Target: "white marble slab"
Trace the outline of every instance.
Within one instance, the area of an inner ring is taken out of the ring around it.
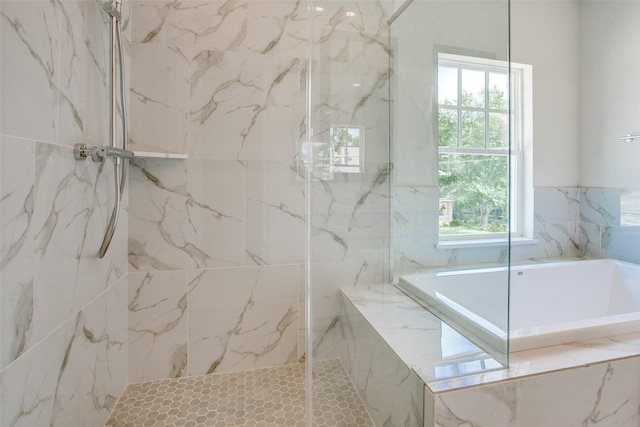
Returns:
[[[186,375],[187,361],[187,271],[163,271],[142,273],[134,272],[129,274],[128,314],[129,324],[129,346],[128,369],[130,382],[140,382],[166,378],[174,378]]]
[[[466,375],[455,378],[437,379],[441,372],[446,375],[447,370],[442,369],[451,359],[447,359],[447,353],[454,354],[457,346],[459,354],[465,351],[479,352],[476,347],[455,331],[448,330],[441,321],[390,284],[372,287],[358,287],[341,289],[344,295],[376,330],[406,364],[416,371],[432,392],[437,393],[454,389],[480,385],[555,371],[622,359],[640,355],[640,333],[624,335],[512,353],[510,357],[510,366],[506,369],[499,369],[499,365],[487,359],[486,362],[495,369],[487,372]]]
[[[188,296],[189,316],[189,331],[188,375],[196,375],[217,372],[226,372],[272,366],[296,362],[298,357],[298,290],[302,279],[298,265],[233,268],[190,271]]]

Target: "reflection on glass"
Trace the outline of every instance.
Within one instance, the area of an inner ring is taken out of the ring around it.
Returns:
[[[458,115],[457,110],[446,109],[440,108],[438,112],[438,140],[439,146],[445,146],[456,147],[458,140]]]
[[[462,146],[465,148],[485,148],[485,116],[484,112],[470,111],[461,111],[461,136]]]
[[[488,140],[489,144],[489,148],[507,148],[509,141],[509,120],[508,113],[489,113],[489,136]]]
[[[364,129],[362,127],[348,126],[331,126],[330,131],[331,159],[331,172],[360,172],[362,165],[361,159],[362,155],[363,139],[363,133]]]
[[[481,71],[470,70],[462,69],[462,106],[467,107],[483,108],[485,105],[485,72]]]
[[[442,67],[438,67],[438,103],[442,105],[458,105],[458,70],[454,68]]]
[[[506,74],[496,73],[489,73],[489,108],[496,109],[507,110],[508,106],[508,93],[509,89],[508,82],[508,78]]]

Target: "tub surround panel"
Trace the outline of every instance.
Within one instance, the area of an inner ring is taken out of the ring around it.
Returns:
[[[298,358],[298,301],[297,292],[300,278],[300,269],[296,266],[263,266],[237,269],[220,269],[189,272],[189,340],[188,375],[197,375],[218,372],[226,372],[272,366],[296,362]]]
[[[129,273],[129,293],[128,297],[129,323],[129,382],[133,383],[158,379],[180,377],[186,375],[187,363],[187,328],[188,324],[187,299],[187,271],[159,271],[157,272]]]
[[[343,328],[346,327],[335,307],[340,307],[341,299],[339,293],[339,288],[353,286],[365,286],[371,283],[382,283],[386,275],[382,261],[382,253],[379,259],[374,259],[359,261],[349,261],[318,263],[313,264],[311,280],[314,285],[311,291],[311,303],[313,308],[314,320],[312,325],[314,344],[314,355],[320,359],[328,358],[336,355],[343,345],[348,345],[349,340],[345,340]],[[303,331],[305,324],[300,323]],[[345,358],[341,358],[344,364]]]
[[[394,186],[394,193],[392,217],[394,258],[394,281],[401,274],[423,268],[482,263],[507,263],[507,244],[480,248],[476,247],[449,249],[435,247],[438,243],[438,187]],[[584,255],[586,241],[580,236],[588,230],[581,231],[580,224],[581,207],[584,203],[583,190],[576,188],[535,188],[534,193],[533,232],[531,237],[538,241],[529,244],[512,246],[511,259],[516,260],[523,260],[532,258],[569,257]],[[592,244],[589,250],[593,252]]]
[[[603,424],[610,425],[633,426],[640,422],[640,391],[636,385],[640,374],[637,357],[625,360],[574,369],[490,385],[427,396],[435,401],[435,409],[434,420],[428,420],[426,426],[448,427],[459,426],[462,421],[471,426],[521,427],[535,425],[594,425]]]
[[[614,258],[638,264],[640,264],[640,251],[638,248],[638,242],[640,238],[640,227],[636,226],[629,226],[625,227],[601,227],[601,248],[602,256],[608,258]]]
[[[576,188],[538,188],[534,190],[535,223],[574,223],[579,221],[580,209],[580,189]]]
[[[423,413],[424,383],[394,352],[384,341],[371,325],[348,300],[343,299],[340,329],[344,340],[341,350],[341,356],[346,369],[376,425],[384,425],[423,426]]]
[[[585,188],[580,191],[580,219],[583,222],[605,226],[620,226],[620,218],[621,194],[620,190],[614,189]]]

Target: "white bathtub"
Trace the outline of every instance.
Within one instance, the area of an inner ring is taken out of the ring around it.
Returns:
[[[640,265],[612,260],[590,260],[518,265],[512,266],[510,277],[510,293],[507,292],[507,267],[440,272],[432,271],[401,276],[397,286],[432,312],[462,331],[471,334],[471,338],[502,352],[506,351],[507,300],[510,299],[510,351],[518,351],[640,331]]]

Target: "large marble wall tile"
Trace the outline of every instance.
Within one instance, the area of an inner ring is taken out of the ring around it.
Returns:
[[[580,190],[580,218],[582,222],[590,223],[607,226],[620,226],[621,191],[616,189],[585,188]]]
[[[109,48],[110,44],[109,23],[107,16],[97,2],[84,2],[86,11],[84,20],[86,53],[85,60],[85,89],[84,109],[86,113],[84,119],[84,142],[88,145],[98,145],[108,142],[109,134],[108,126],[110,113],[109,108],[110,98],[108,84],[110,70],[109,63]],[[127,72],[126,82],[130,82]]]
[[[81,425],[85,426],[100,425],[105,421],[127,383],[126,367],[127,353],[126,279],[123,278],[90,304],[63,324],[3,371],[0,375],[1,399],[1,422],[3,426],[28,426],[45,425],[58,426]]]
[[[560,223],[575,222],[579,221],[580,207],[580,197],[578,188],[536,188],[534,191],[534,212],[535,222],[540,223]]]
[[[303,263],[305,259],[305,182],[299,176],[291,165],[276,162],[254,161],[247,161],[246,246],[246,254],[245,261],[246,265],[280,264]]]
[[[57,3],[57,20],[60,25],[61,35],[60,44],[60,63],[57,71],[60,77],[57,104],[57,143],[63,145],[70,146],[82,140],[84,133],[85,122],[87,114],[85,110],[85,71],[86,67],[85,28],[85,18],[88,12],[86,4],[90,2],[78,1],[62,1]],[[108,27],[104,26],[103,31],[108,32]]]
[[[515,381],[501,383],[492,387],[479,387],[472,389],[448,393],[435,396],[434,424],[425,424],[439,427],[456,427],[466,423],[471,426],[486,426],[498,427],[517,426],[516,415],[517,385]]]
[[[621,226],[635,226],[640,225],[640,190],[625,189],[621,193],[620,209],[621,211]]]
[[[188,148],[189,86],[189,64],[188,50],[136,43],[132,45],[131,108],[131,116],[130,137],[132,149],[142,151],[154,151],[178,153],[186,153]]]
[[[344,338],[339,354],[343,355],[343,363],[354,383],[356,388],[376,425],[423,427],[424,384],[415,373],[402,362],[394,352],[381,338],[372,327],[356,310],[351,303],[343,299],[343,308],[340,327]]]
[[[238,266],[244,265],[245,191],[245,164],[232,160],[199,160],[177,161],[154,160],[140,161],[131,170],[131,195],[129,249],[129,265],[139,271]]]
[[[0,405],[2,409],[0,413],[0,423],[4,426],[22,426],[26,427],[46,425],[51,425],[54,418],[54,408],[56,404],[56,396],[61,377],[65,368],[65,357],[73,338],[78,315],[74,317],[45,338],[38,346],[37,351],[28,352],[0,373]]]
[[[314,180],[311,185],[311,257],[314,262],[331,262],[345,260],[357,260],[370,259],[385,251],[390,235],[389,212],[390,203],[389,176],[389,166],[384,164],[371,173],[349,174],[334,174],[332,179]]]
[[[640,248],[638,244],[640,240],[640,226],[629,226],[627,227],[601,227],[601,256],[605,258],[610,258],[617,259],[634,263],[640,263]]]
[[[197,47],[220,50],[234,50],[244,43],[247,36],[247,25],[248,1],[187,1],[183,2],[146,0],[133,2],[133,19],[132,42],[158,44],[169,46],[190,48]]]
[[[507,381],[480,387],[476,387],[435,395],[435,424],[425,424],[441,427],[461,426],[463,422],[473,426],[512,427],[563,425],[567,426],[615,425],[628,426],[636,426],[640,419],[640,390],[637,385],[640,372],[637,357],[619,361],[540,375],[513,381]]]
[[[123,278],[83,309],[75,320],[74,327],[74,334],[69,343],[56,392],[52,425],[60,426],[79,425],[102,425],[115,405],[127,382],[127,279]]]
[[[290,0],[274,1],[186,1],[179,4],[169,1],[134,1],[134,15],[133,38],[135,42],[178,47],[209,49],[224,51],[249,52],[258,54],[303,57],[307,56],[308,20],[308,2]]]
[[[379,284],[387,281],[382,260],[346,261],[316,263],[310,264],[310,272],[311,288],[309,297],[313,308],[312,313],[312,331],[314,356],[322,359],[336,357],[345,340],[342,321],[340,317],[340,306],[341,300],[339,289],[354,286]]]
[[[195,375],[216,372],[224,372],[279,365],[297,361],[298,345],[297,340],[299,268],[294,266],[268,266],[194,271],[189,274],[189,335],[188,374]]]
[[[191,110],[189,135],[190,153],[194,158],[228,158],[290,161],[295,155],[299,117],[298,108],[300,101],[300,61],[295,59],[204,50],[193,52],[191,60]]]
[[[113,169],[106,164],[104,168],[91,162],[75,162],[70,148],[44,144],[36,144],[33,233],[35,247],[34,272],[33,340],[38,340],[55,328],[111,284],[124,275],[126,267],[124,249],[127,232],[126,219],[122,220],[106,257],[101,260],[97,257],[113,202]]]
[[[2,24],[1,44],[3,57],[12,59],[2,61],[0,70],[2,93],[0,104],[0,116],[2,116],[2,133],[42,141],[57,142],[57,117],[60,86],[62,78],[60,74],[61,50],[64,29],[59,21],[59,3],[48,2],[3,1],[0,5]]]
[[[634,426],[640,424],[640,389],[638,385],[640,371],[637,357],[626,360],[561,372],[556,375],[537,376],[519,383],[517,396],[518,420],[520,425],[606,425]]]
[[[139,382],[157,379],[179,377],[187,374],[187,271],[164,271],[166,272],[129,273],[129,382]]]
[[[34,169],[35,143],[3,136],[0,145],[0,240],[1,244],[0,261],[0,311],[1,317],[0,370],[6,366],[27,350],[30,340],[33,316],[34,283],[34,250],[32,221],[33,217],[35,176]]]
[[[245,43],[246,47],[250,52],[269,55],[289,56],[304,58],[308,56],[309,8],[310,2],[306,1],[284,0],[266,0],[262,1],[248,1],[247,28]]]
[[[579,223],[579,255],[591,258],[600,258],[602,253],[601,238],[601,226],[584,222]]]

